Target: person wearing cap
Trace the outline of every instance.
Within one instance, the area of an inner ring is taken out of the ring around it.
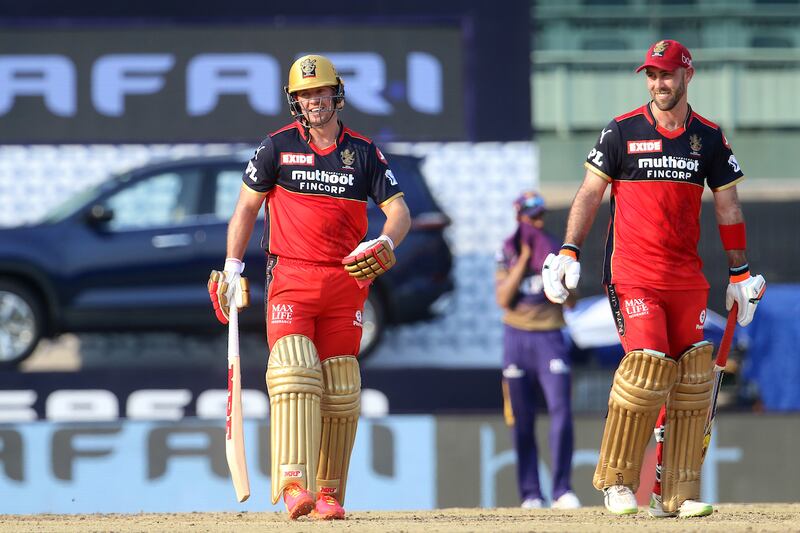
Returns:
[[[728,258],[730,282],[726,292],[726,307],[738,306],[737,321],[742,326],[749,324],[767,285],[761,275],[751,275],[746,256],[745,226],[736,186],[745,177],[720,126],[696,113],[687,102],[687,89],[695,73],[690,52],[676,40],[660,40],[651,46],[637,72],[644,70],[650,102],[615,118],[601,132],[585,161],[586,175],[570,209],[564,243],[559,252],[547,256],[543,265],[544,292],[552,302],[563,302],[580,277],[580,251],[609,183],[611,216],[605,247],[603,281],[625,354],[614,376],[598,464],[593,479],[594,486],[603,492],[606,509],[615,514],[635,514],[638,510],[636,497],[643,454],[655,422],[658,464],[649,510],[653,517],[697,517],[712,514],[712,505],[699,501],[705,425],[712,389],[712,345],[703,339],[709,285],[705,279],[697,249],[699,243],[701,198],[705,185],[711,189],[721,240]]]
[[[231,304],[242,310],[249,301],[242,259],[260,209],[266,204],[265,232],[261,242],[266,254],[266,324],[269,352],[266,379],[270,400],[271,500],[274,505],[282,497],[291,520],[309,514],[318,519],[343,519],[348,470],[360,411],[361,378],[357,358],[362,332],[362,312],[371,281],[395,265],[394,249],[402,242],[410,227],[410,216],[400,186],[383,154],[370,139],[344,126],[338,117],[345,104],[344,83],[327,57],[307,54],[293,62],[285,91],[293,122],[265,137],[244,169],[240,194],[228,230],[225,270],[212,272],[208,287],[217,318],[227,324]],[[368,230],[367,203],[370,197],[387,216],[379,238],[361,243]]]
[[[570,481],[574,438],[571,405],[571,361],[569,351],[561,330],[565,325],[561,305],[550,303],[543,294],[541,265],[546,255],[559,249],[559,241],[543,229],[545,208],[543,198],[534,191],[526,191],[513,203],[518,227],[504,242],[497,256],[496,285],[496,301],[503,310],[504,335],[503,358],[503,390],[506,422],[511,427],[517,462],[517,481],[522,508],[543,508],[544,502],[538,471],[538,455],[535,434],[535,417],[538,407],[538,389],[542,391],[550,417],[550,449],[552,460],[552,509],[572,509],[580,507],[580,502],[572,490]]]

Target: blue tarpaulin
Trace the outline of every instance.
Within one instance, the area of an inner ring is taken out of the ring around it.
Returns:
[[[765,295],[759,304],[753,320],[745,329],[750,341],[743,370],[743,377],[757,384],[764,408],[771,411],[787,411],[800,410],[800,284],[768,284]]]

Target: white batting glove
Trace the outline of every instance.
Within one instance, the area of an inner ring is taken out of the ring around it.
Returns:
[[[735,301],[738,306],[737,321],[739,325],[746,326],[752,321],[756,308],[766,289],[766,282],[762,275],[751,276],[749,271],[749,267],[746,265],[731,270],[730,281],[726,291],[726,309],[730,310]]]
[[[580,249],[573,245],[564,245],[558,255],[552,253],[547,256],[542,267],[542,276],[544,293],[552,303],[563,304],[569,296],[569,289],[575,289],[578,285],[580,274],[580,264],[577,258]]]

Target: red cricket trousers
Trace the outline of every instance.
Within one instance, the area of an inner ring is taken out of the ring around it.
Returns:
[[[363,306],[368,294],[369,288],[359,288],[355,280],[338,264],[315,264],[293,259],[269,256],[267,267],[267,285],[266,318],[268,342],[270,349],[278,339],[286,335],[301,334],[310,338],[316,347],[320,360],[333,356],[358,354],[362,333],[362,318]]]

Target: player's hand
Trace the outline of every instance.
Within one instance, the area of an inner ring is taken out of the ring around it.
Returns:
[[[341,261],[345,269],[357,282],[360,288],[368,286],[373,279],[389,270],[397,262],[393,251],[394,245],[391,239],[387,235],[382,235],[376,239],[361,243],[347,256]]]
[[[568,289],[575,289],[578,284],[580,276],[580,264],[577,259],[577,253],[571,249],[562,248],[558,255],[552,253],[547,256],[542,267],[542,274],[544,293],[552,303],[563,304],[569,295]]]
[[[746,271],[746,277],[741,279],[742,275],[736,276],[732,276],[726,291],[726,309],[730,310],[735,301],[738,306],[737,321],[739,325],[746,326],[752,321],[756,308],[766,289],[766,282],[762,275],[752,276]]]
[[[227,324],[229,316],[232,301],[240,311],[249,306],[249,288],[247,279],[241,275],[244,269],[244,265],[239,259],[227,258],[223,272],[212,270],[208,283],[208,290],[217,319],[223,324]]]

